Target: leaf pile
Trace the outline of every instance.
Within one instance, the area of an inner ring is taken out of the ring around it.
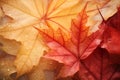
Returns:
[[[119,44],[120,37],[119,39],[120,22],[119,17],[120,15],[119,0],[102,0],[100,1],[94,0],[40,0],[0,0],[0,79],[5,80],[62,80],[81,80],[79,79],[86,80],[114,80],[119,79],[120,73],[120,64],[119,66],[120,60],[120,48]],[[96,8],[98,7],[100,11]]]

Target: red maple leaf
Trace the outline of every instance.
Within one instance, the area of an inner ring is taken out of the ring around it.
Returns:
[[[104,31],[104,29],[101,29],[92,34],[88,36],[89,27],[86,26],[87,18],[88,17],[85,10],[87,5],[86,5],[82,11],[79,15],[77,19],[72,20],[70,36],[68,36],[60,29],[59,29],[56,31],[55,31],[52,29],[51,28],[47,30],[46,28],[46,30],[42,30],[38,29],[38,30],[43,37],[46,43],[51,50],[44,56],[44,57],[52,59],[64,64],[64,65],[61,70],[60,73],[60,74],[62,77],[71,76],[73,75],[80,70],[81,70],[80,67],[82,63],[81,62],[81,61],[89,56],[96,48],[100,43],[101,41],[101,36]]]

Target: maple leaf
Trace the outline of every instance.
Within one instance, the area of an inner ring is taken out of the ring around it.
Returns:
[[[99,29],[101,30],[97,31],[94,33],[88,36],[89,27],[88,27],[85,25],[87,21],[87,17],[88,17],[85,10],[87,5],[86,3],[86,5],[82,11],[79,15],[77,19],[72,20],[72,22],[70,36],[66,35],[61,29],[59,29],[56,31],[55,31],[51,28],[42,30],[37,28],[36,29],[38,30],[45,40],[46,43],[50,49],[50,51],[43,57],[55,60],[61,63],[65,64],[62,68],[62,70],[61,70],[59,75],[63,76],[61,77],[71,76],[73,75],[80,70],[80,67],[82,63],[81,64],[81,60],[82,60],[88,57],[100,43],[101,41],[101,36],[104,31],[104,29]]]
[[[50,27],[50,26],[55,28],[53,29],[56,29],[58,27],[62,29],[68,29],[69,25],[70,25],[71,18],[75,17],[78,13],[80,8],[80,0],[41,0],[33,0],[35,1],[30,0],[24,1],[26,0],[18,0],[20,1],[12,0],[0,0],[0,8],[1,6],[0,13],[0,35],[1,35],[8,39],[13,39],[17,41],[21,42],[21,47],[17,55],[17,57],[15,61],[16,69],[17,67],[17,72],[18,76],[19,76],[27,72],[31,72],[30,71],[34,65],[35,66],[38,64],[39,60],[43,53],[46,48],[43,43],[43,42],[38,32],[33,26],[39,26],[43,28]],[[68,26],[68,27],[64,27],[64,26]]]

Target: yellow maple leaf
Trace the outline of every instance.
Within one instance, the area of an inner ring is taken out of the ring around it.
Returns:
[[[46,27],[54,27],[54,29],[59,27],[66,30],[70,27],[71,19],[76,16],[79,12],[80,9],[79,0],[73,1],[75,0],[0,0],[1,9],[0,11],[2,12],[0,20],[0,35],[4,36],[4,37],[9,39],[13,39],[17,41],[21,42],[21,47],[17,55],[17,57],[15,61],[15,65],[17,69],[18,76],[30,71],[32,68],[38,64],[39,60],[43,53],[46,48],[43,44],[42,40],[37,30],[33,28],[35,27],[33,26],[39,26],[43,28]],[[69,27],[64,27],[67,26]]]

